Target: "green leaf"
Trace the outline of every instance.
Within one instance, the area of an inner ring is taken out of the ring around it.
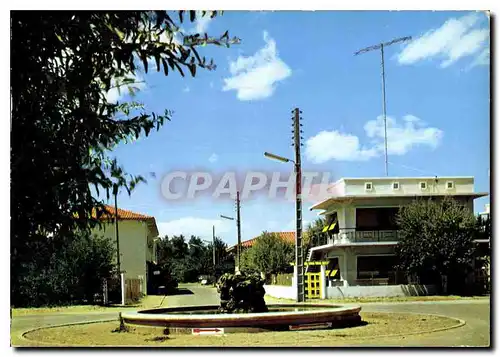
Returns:
[[[175,66],[180,73],[183,78],[185,76],[183,71],[182,69],[177,62],[173,62]]]
[[[191,64],[189,65],[188,66],[188,67],[191,73],[192,77],[195,77],[196,73],[196,66],[195,64]]]
[[[145,71],[145,73],[148,73],[148,60],[145,54],[141,54],[143,55],[141,57],[142,61]]]
[[[157,72],[160,72],[161,69],[160,64],[160,56],[159,54],[155,54],[155,58],[157,67]]]
[[[165,76],[168,76],[168,71],[169,71],[167,62],[166,61],[164,58],[161,58],[161,59],[163,66]]]

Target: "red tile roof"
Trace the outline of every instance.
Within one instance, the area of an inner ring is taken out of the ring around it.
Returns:
[[[131,211],[118,208],[118,220],[132,220],[145,221],[154,220],[155,217],[137,213]],[[116,215],[114,206],[104,205],[108,212],[103,214],[100,218],[102,220],[113,219]],[[96,216],[96,212],[94,208],[92,215],[95,219]]]
[[[155,218],[152,216],[136,213],[131,211],[118,208],[118,220],[139,221],[146,222],[152,235],[155,237],[159,235],[158,229],[157,227]],[[113,220],[115,216],[115,210],[113,206],[103,205],[108,212],[101,215],[99,219],[102,220]],[[97,210],[93,209],[92,214],[93,217],[96,218],[96,211]]]
[[[273,234],[277,234],[279,238],[286,242],[294,244],[295,242],[295,232],[285,231],[287,232],[267,232]],[[241,242],[241,243],[242,248],[248,248],[253,246],[255,242],[259,237],[259,236],[249,240]],[[235,245],[229,248],[230,250],[235,249],[236,249],[237,245]]]

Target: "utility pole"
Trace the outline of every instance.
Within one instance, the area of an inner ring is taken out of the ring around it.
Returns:
[[[301,187],[301,175],[302,177],[301,168],[301,133],[302,133],[300,120],[303,119],[299,116],[302,112],[297,108],[293,110],[294,115],[292,119],[293,123],[293,130],[294,138],[293,145],[295,149],[295,164],[296,186],[296,221],[295,252],[295,264],[297,268],[297,302],[305,302],[304,289],[304,261],[302,245],[302,210]]]
[[[214,279],[213,284],[215,287],[217,278],[216,273],[216,254],[215,235],[215,225],[213,225],[213,238],[212,242],[213,248],[213,277]]]
[[[241,249],[241,230],[240,209],[240,202],[239,191],[237,191],[236,202],[237,218],[236,216],[237,230],[237,243],[238,241],[237,250],[237,261],[238,271],[240,271],[240,267]]]
[[[214,273],[215,275],[216,259],[216,252],[215,235],[215,225],[213,225],[213,257],[213,261]]]
[[[355,56],[364,53],[371,51],[380,49],[381,56],[382,78],[382,91],[383,109],[384,131],[385,155],[385,172],[388,177],[388,161],[387,138],[387,129],[386,106],[386,101],[385,78],[384,50],[384,48],[396,43],[404,42],[410,40],[411,40],[411,36],[404,37],[398,38],[388,42],[378,44],[364,48],[354,53]]]
[[[118,188],[116,184],[113,187],[115,211],[115,233],[117,252],[117,263],[118,275],[120,276],[121,272],[120,255],[119,237],[118,218],[118,211],[117,198]]]

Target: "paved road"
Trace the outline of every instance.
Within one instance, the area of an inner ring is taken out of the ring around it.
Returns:
[[[361,304],[363,312],[405,312],[442,315],[465,320],[466,325],[456,329],[417,336],[409,336],[405,338],[406,343],[413,345],[440,346],[488,346],[490,342],[490,302],[488,298],[478,300],[468,300],[429,302],[381,303],[371,303]],[[38,327],[58,324],[98,320],[116,319],[119,311],[132,311],[136,309],[122,309],[118,308],[112,312],[72,313],[60,313],[14,317],[11,324],[12,331],[20,331]],[[167,296],[162,306],[182,306],[219,304],[219,299],[214,288],[190,285],[186,288],[193,293]],[[393,340],[389,339],[383,341],[389,345],[398,343],[397,339]]]
[[[379,304],[362,304],[362,311],[369,312],[403,312],[440,315],[457,318],[464,320],[466,324],[460,328],[423,335],[406,337],[406,343],[416,346],[439,346],[443,347],[450,346],[490,346],[490,303],[489,299],[482,299],[480,300],[469,300],[426,302],[391,303]],[[391,343],[389,338],[386,343]]]
[[[38,315],[30,315],[13,317],[11,321],[11,329],[17,331],[22,331],[34,328],[53,325],[82,322],[89,321],[106,320],[117,318],[120,311],[136,311],[138,308],[113,308],[113,312],[104,312],[100,311],[83,313],[79,312],[64,312],[46,313]],[[215,289],[198,285],[186,285],[184,289],[180,289],[180,292],[193,292],[188,294],[185,293],[177,295],[167,296],[161,306],[178,306],[201,305],[219,305],[219,298]],[[161,302],[161,298],[157,299]]]

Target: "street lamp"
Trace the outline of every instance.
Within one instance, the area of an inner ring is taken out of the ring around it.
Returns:
[[[270,159],[275,160],[286,163],[291,162],[294,164],[296,176],[296,198],[297,202],[296,209],[296,219],[297,223],[296,228],[296,238],[295,245],[296,243],[295,265],[297,268],[297,302],[303,302],[304,300],[302,285],[299,280],[301,273],[302,262],[300,261],[302,256],[301,230],[302,226],[301,207],[300,194],[301,196],[300,177],[297,177],[301,171],[300,166],[294,160],[290,159],[277,155],[265,151],[264,156]],[[303,281],[303,274],[302,276],[302,283]]]
[[[288,158],[267,152],[264,153],[264,156],[270,159],[286,163],[291,162],[294,164],[296,179],[296,225],[295,248],[295,264],[297,271],[297,277],[296,281],[297,287],[297,302],[304,302],[305,298],[304,293],[304,261],[302,245],[302,206],[301,191],[302,187],[301,180],[302,176],[301,169],[301,158],[300,149],[302,145],[301,140],[302,127],[300,114],[302,113],[297,107],[292,111],[293,115],[292,121],[293,133],[293,144],[295,151],[295,160],[288,159]]]
[[[264,152],[264,156],[270,159],[276,160],[278,161],[288,163],[286,162],[291,162],[295,163],[293,160],[277,155],[267,152]]]

